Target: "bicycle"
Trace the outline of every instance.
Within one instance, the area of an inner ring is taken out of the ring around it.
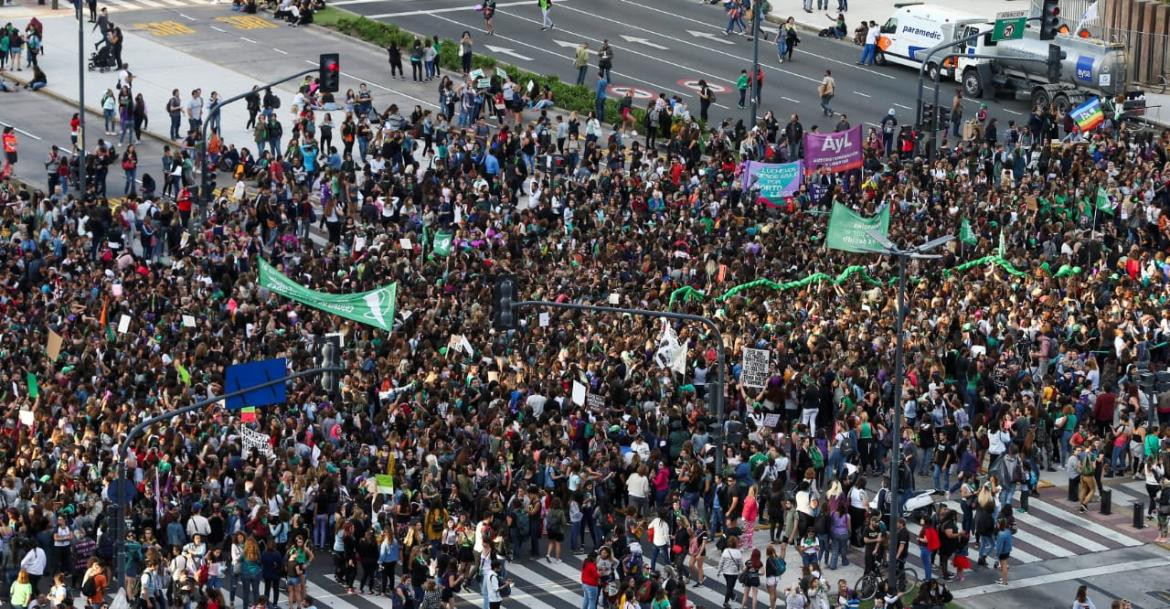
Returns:
[[[887,581],[885,574],[887,562],[877,566],[874,570],[866,572],[858,581],[854,588],[860,600],[864,601],[872,599],[881,585]],[[912,568],[904,565],[901,571],[897,588],[898,593],[904,594],[917,586],[919,582],[918,573]]]

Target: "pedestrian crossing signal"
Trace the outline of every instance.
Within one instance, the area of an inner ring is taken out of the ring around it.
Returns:
[[[340,81],[339,53],[325,53],[320,55],[319,64],[319,89],[324,92],[338,92]]]

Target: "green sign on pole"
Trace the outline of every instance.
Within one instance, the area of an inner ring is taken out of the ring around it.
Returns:
[[[992,41],[1013,40],[1023,38],[1027,17],[1026,13],[1022,11],[1016,12],[1007,12],[997,14],[992,36]]]

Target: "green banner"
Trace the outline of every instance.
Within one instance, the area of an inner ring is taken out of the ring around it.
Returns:
[[[890,211],[888,206],[879,214],[871,218],[866,218],[858,214],[842,204],[834,202],[828,226],[828,233],[826,239],[826,247],[846,251],[858,253],[869,253],[885,249],[869,235],[869,231],[877,231],[884,235],[888,235],[890,216]]]
[[[369,291],[357,294],[335,295],[314,291],[298,284],[275,269],[272,265],[260,259],[260,285],[293,300],[314,308],[391,332],[394,322],[397,284],[391,284]]]
[[[969,221],[967,218],[963,218],[960,227],[960,232],[959,236],[961,241],[966,244],[973,245],[977,244],[978,240],[973,232]]]
[[[446,230],[441,230],[435,233],[432,248],[435,255],[446,257],[451,254],[453,239],[453,232]]]

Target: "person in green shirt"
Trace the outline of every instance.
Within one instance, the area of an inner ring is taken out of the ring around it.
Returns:
[[[22,568],[10,588],[10,603],[14,609],[24,609],[29,603],[32,597],[33,591],[29,574]]]
[[[737,81],[737,88],[739,92],[738,108],[746,108],[746,99],[749,83],[749,77],[746,69],[743,69]]]
[[[1144,439],[1143,448],[1144,455],[1147,462],[1153,462],[1159,454],[1160,448],[1159,426],[1155,424],[1148,428]]]

